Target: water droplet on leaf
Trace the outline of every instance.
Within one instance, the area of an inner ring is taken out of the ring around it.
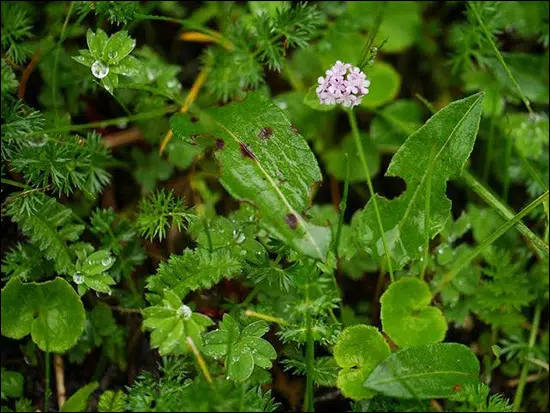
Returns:
[[[92,73],[96,78],[101,79],[105,78],[109,73],[109,67],[102,62],[100,61],[96,61],[92,64],[91,69]]]
[[[84,276],[81,275],[80,272],[78,272],[73,275],[73,281],[77,284],[79,285],[84,283]]]

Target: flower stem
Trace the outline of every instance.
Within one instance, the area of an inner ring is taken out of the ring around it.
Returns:
[[[312,332],[312,322],[310,308],[310,299],[309,294],[311,272],[308,276],[308,283],[305,290],[306,296],[306,303],[308,304],[306,316],[306,390],[303,410],[306,412],[314,412],[313,383],[312,373],[314,362],[314,342]]]
[[[548,198],[549,191],[547,190],[540,196],[512,218],[502,225],[494,232],[482,241],[473,251],[458,262],[445,276],[443,280],[434,293],[434,295],[441,291],[445,285],[452,281],[455,276],[474,259],[490,245],[523,218]]]
[[[354,139],[360,160],[366,176],[369,190],[380,232],[384,250],[386,256],[388,272],[389,272],[391,282],[394,282],[394,277],[391,259],[381,218],[376,197],[372,183],[370,173],[361,141],[354,110],[346,110],[352,130]]]
[[[287,324],[287,321],[283,320],[283,319],[267,315],[262,313],[258,313],[254,311],[248,309],[244,311],[244,315],[249,317],[253,317],[265,320],[269,322],[273,322],[279,324]]]
[[[519,411],[521,404],[522,400],[530,363],[525,359],[520,376],[519,383],[515,395],[513,405],[513,411]],[[535,344],[536,340],[537,332],[539,327],[542,309],[542,306],[539,302],[536,306],[531,328],[529,340],[528,345],[529,350],[533,348]]]

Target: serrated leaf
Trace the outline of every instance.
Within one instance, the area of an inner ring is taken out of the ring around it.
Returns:
[[[263,321],[253,322],[241,330],[236,320],[230,314],[224,314],[223,320],[220,324],[219,329],[205,334],[204,339],[205,344],[203,350],[205,354],[218,359],[226,356],[225,362],[227,369],[228,378],[239,381],[248,380],[254,369],[254,365],[268,370],[272,365],[271,360],[277,358],[277,353],[271,344],[267,341],[261,338],[268,330],[268,325]]]
[[[85,411],[89,400],[92,394],[99,386],[99,382],[93,382],[82,387],[69,398],[63,405],[60,410],[62,412],[81,412]]]
[[[362,98],[360,106],[361,107],[372,109],[379,107],[394,100],[399,92],[401,84],[401,78],[398,72],[388,63],[381,61],[377,61],[372,67],[365,69],[365,71],[367,78],[371,83],[368,94]]]
[[[92,57],[96,60],[103,58],[103,52],[106,44],[108,40],[108,36],[102,29],[98,29],[95,34],[91,29],[88,29],[86,35],[87,43],[89,51]]]
[[[165,290],[162,305],[149,307],[142,310],[144,318],[143,325],[145,329],[152,330],[151,337],[151,346],[154,348],[159,348],[159,353],[163,356],[169,354],[180,354],[188,352],[189,348],[186,342],[186,338],[190,337],[199,349],[202,345],[202,339],[201,335],[207,326],[213,322],[209,318],[201,314],[193,313],[191,309],[182,303],[180,298],[173,292],[169,290]]]
[[[431,239],[443,229],[449,216],[451,202],[445,195],[446,183],[451,177],[459,175],[473,148],[479,125],[482,108],[483,94],[479,93],[467,98],[453,102],[432,116],[423,126],[410,136],[393,157],[385,176],[400,176],[405,180],[407,188],[403,194],[391,200],[381,197],[377,195],[378,205],[391,258],[396,268],[401,268],[412,259],[421,258],[425,236],[425,211],[426,183],[429,172],[431,176],[429,236]],[[382,258],[385,253],[372,203],[370,200],[364,210],[357,214],[353,221],[356,239],[358,246],[365,249],[375,257]],[[432,169],[427,166],[431,163]]]
[[[108,65],[120,63],[126,56],[130,54],[135,47],[136,43],[134,39],[129,36],[127,31],[120,31],[110,36],[110,37],[105,45],[103,52],[103,59]]]
[[[438,308],[430,306],[432,296],[428,285],[424,282],[417,278],[403,278],[391,284],[380,299],[381,305],[381,317],[383,329],[399,347],[406,347],[436,343],[444,340],[447,329],[447,323],[442,313]]]
[[[364,387],[363,384],[365,380],[375,367],[390,354],[390,349],[384,338],[375,327],[363,325],[357,325],[346,328],[339,336],[334,351],[334,355],[336,362],[342,369],[338,374],[337,385],[345,396],[355,400],[359,400],[373,397],[376,393],[371,390]]]
[[[58,277],[54,280],[41,283],[22,283],[17,279],[12,278],[2,290],[1,313],[2,334],[10,338],[19,339],[30,333],[34,342],[44,351],[55,352],[64,352],[74,345],[82,332],[85,324],[85,314],[82,302],[74,290],[64,279]]]
[[[407,348],[392,354],[378,365],[366,380],[364,386],[390,397],[427,399],[432,398],[447,398],[455,394],[457,390],[466,385],[479,383],[479,362],[474,353],[467,347],[461,344],[453,343],[440,343]]]
[[[97,404],[97,412],[124,412],[126,409],[126,394],[121,390],[117,390],[116,392],[112,390],[107,390],[99,396],[99,401]]]
[[[330,243],[330,229],[310,224],[301,216],[307,209],[316,185],[321,182],[322,176],[314,156],[308,145],[277,106],[259,92],[251,92],[244,100],[208,110],[200,113],[200,122],[193,123],[187,114],[176,114],[171,117],[171,126],[175,137],[186,140],[203,139],[200,135],[207,131],[217,136],[216,158],[220,162],[222,174],[220,180],[223,185],[233,197],[251,202],[259,208],[263,225],[273,235],[291,245],[297,250],[308,256],[324,260]]]
[[[98,412],[124,412],[126,409],[126,394],[122,391],[117,391],[107,390],[99,396],[98,407]]]

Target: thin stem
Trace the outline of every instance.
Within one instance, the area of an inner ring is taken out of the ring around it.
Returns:
[[[334,245],[334,253],[336,258],[338,258],[338,250],[341,237],[341,231],[343,226],[344,216],[347,206],[347,201],[349,189],[349,161],[347,152],[345,153],[346,163],[346,177],[343,195],[339,205],[339,211],[340,213]]]
[[[520,377],[519,382],[515,395],[513,405],[513,411],[519,411],[521,404],[529,368],[529,364],[526,360],[523,365]],[[535,344],[542,311],[542,306],[539,302],[536,306],[529,338],[528,347],[529,350],[533,348]]]
[[[361,141],[354,110],[346,110],[352,130],[358,154],[366,176],[369,190],[380,232],[384,250],[386,256],[387,264],[391,282],[394,282],[394,276],[388,247],[384,230],[379,211],[377,201],[371,179],[370,173]]]
[[[310,274],[308,274],[308,283],[305,290],[306,296],[306,303],[308,307],[306,315],[306,390],[304,404],[304,412],[314,412],[313,389],[313,381],[312,372],[314,364],[314,342],[312,332],[312,321],[309,306],[310,303],[309,298]]]
[[[57,79],[57,71],[59,56],[60,47],[65,38],[65,33],[75,2],[71,1],[60,35],[60,37],[56,46],[56,51],[55,55],[52,76],[52,93],[53,107],[57,115],[57,100],[56,91],[57,87],[56,83]],[[56,125],[58,119],[56,115],[54,121]]]
[[[504,218],[509,220],[514,217],[514,212],[488,188],[474,176],[466,170],[464,170],[461,177],[464,183],[484,200]],[[539,251],[547,256],[549,255],[549,247],[541,238],[534,233],[526,226],[522,222],[518,221],[516,225],[517,230],[523,235],[528,238]]]
[[[534,114],[532,109],[529,101],[522,92],[521,88],[515,79],[494,42],[492,37],[488,30],[484,24],[475,6],[470,2],[468,2],[468,5],[474,14],[480,26],[491,46],[499,62],[502,66],[511,81],[521,97],[522,100],[530,114]]]
[[[420,278],[424,281],[425,271],[426,271],[429,254],[430,228],[430,209],[431,187],[433,164],[435,158],[436,148],[434,144],[431,153],[428,168],[428,172],[426,184],[425,205],[425,210],[424,231],[425,235],[424,244],[424,252],[423,263]]]
[[[50,360],[50,354],[49,352],[45,352],[45,379],[44,400],[44,411],[48,413],[49,407],[49,398],[51,393],[50,384],[50,367],[51,369]]]
[[[16,187],[27,190],[31,190],[34,189],[29,186],[10,179],[5,178],[1,178],[1,183],[11,185],[15,187]]]
[[[265,320],[269,322],[273,322],[282,325],[287,324],[289,323],[285,320],[281,318],[271,316],[261,313],[259,313],[248,309],[244,311],[244,315],[248,317],[253,317]]]
[[[493,113],[490,119],[489,134],[487,147],[487,151],[485,157],[483,173],[483,181],[487,182],[488,180],[491,167],[493,147],[494,145],[494,140],[495,118],[494,113],[496,109],[496,104],[497,100],[495,99],[493,103]]]
[[[504,165],[504,179],[502,192],[502,196],[505,202],[507,202],[509,193],[510,181],[509,166],[510,166],[512,151],[512,139],[511,134],[507,134],[505,150]]]
[[[197,348],[194,342],[190,336],[187,336],[186,340],[188,345],[193,353],[204,376],[207,382],[212,386],[213,382],[207,365],[204,359]]]
[[[548,198],[549,191],[548,190],[540,196],[512,218],[505,223],[490,235],[469,254],[459,261],[445,276],[442,283],[438,287],[435,292],[434,295],[443,289],[443,287],[453,280],[456,275],[490,245],[518,222],[526,215],[528,214]]]
[[[31,136],[43,134],[63,132],[86,130],[87,129],[102,128],[106,127],[134,121],[147,120],[161,117],[170,112],[177,110],[177,108],[173,106],[168,106],[161,109],[148,112],[140,113],[133,115],[116,118],[83,124],[71,125],[32,132],[25,136]]]

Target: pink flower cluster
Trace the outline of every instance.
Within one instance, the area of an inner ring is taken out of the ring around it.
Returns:
[[[366,79],[366,75],[357,68],[348,63],[345,64],[338,60],[334,66],[330,69],[326,71],[326,77],[319,77],[318,80],[319,85],[316,90],[316,92],[321,104],[328,105],[341,104],[345,107],[353,107],[360,104],[363,96],[369,92],[370,81]]]

